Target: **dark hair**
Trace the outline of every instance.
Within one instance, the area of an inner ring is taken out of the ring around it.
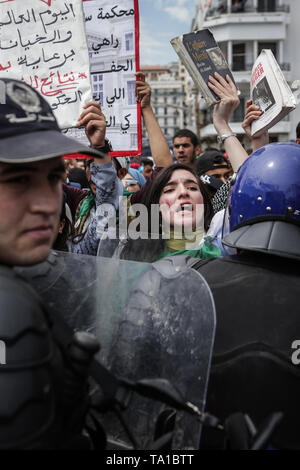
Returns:
[[[159,204],[159,200],[163,190],[173,174],[176,170],[185,170],[190,172],[196,179],[200,189],[203,198],[204,208],[204,227],[207,232],[213,215],[213,211],[210,198],[206,188],[193,169],[186,165],[182,164],[174,164],[165,168],[157,175],[148,189],[143,199],[143,204],[146,206],[148,214],[148,233],[153,235],[154,230],[151,226],[151,204]],[[121,258],[139,261],[144,261],[153,262],[157,260],[160,254],[164,251],[166,240],[161,238],[161,224],[160,226],[158,239],[153,239],[143,240],[141,239],[133,240],[129,238],[127,243],[121,254]]]
[[[90,167],[91,163],[95,162],[94,161],[94,158],[87,158],[89,159],[85,159],[85,168]]]
[[[193,145],[195,147],[201,144],[196,134],[188,129],[181,129],[174,135],[173,140],[173,144],[175,139],[175,138],[179,138],[183,137],[190,138],[191,142]]]
[[[52,248],[55,250],[60,251],[68,251],[67,243],[69,232],[70,232],[71,224],[66,214],[66,195],[64,191],[63,193],[62,209],[61,211],[60,218],[60,222],[64,221],[65,223],[63,228],[62,233],[58,233],[55,241]]]
[[[154,166],[154,162],[151,160],[145,157],[144,157],[140,159],[140,161],[144,166],[149,165],[152,167]]]
[[[75,168],[77,167],[69,169],[68,178],[70,182],[79,183],[81,186],[81,188],[88,188],[89,186],[85,170],[84,170],[81,168]]]
[[[296,138],[299,139],[300,137],[300,122],[299,122],[296,128]]]

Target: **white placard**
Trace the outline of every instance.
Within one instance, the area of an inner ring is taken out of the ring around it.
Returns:
[[[91,77],[94,99],[100,103],[107,122],[107,136],[111,142],[114,150],[113,155],[136,155],[141,153],[141,126],[140,115],[135,96],[135,86],[136,80],[135,73],[138,69],[139,33],[138,0],[85,0],[83,3],[84,7],[88,45],[91,68]],[[69,135],[79,138],[82,143],[86,143],[84,131],[80,129],[71,129]]]
[[[89,62],[82,0],[76,0],[67,1],[61,0],[0,0],[0,77],[14,78],[22,80],[36,89],[48,100],[62,129],[74,126],[81,112],[83,104],[92,99],[91,83],[89,72]]]

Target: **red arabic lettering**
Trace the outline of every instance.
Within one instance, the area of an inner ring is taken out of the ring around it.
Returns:
[[[264,70],[262,65],[261,62],[259,62],[252,75],[252,86],[253,88],[256,81],[257,81],[260,76],[264,74]]]
[[[58,70],[57,72],[51,72],[48,77],[39,78],[37,75],[31,76],[27,79],[31,82],[27,83],[34,88],[40,91],[43,96],[50,97],[56,96],[63,93],[67,90],[78,90],[79,81],[78,80],[80,75],[78,72],[77,81],[74,72],[61,74]],[[26,81],[22,76],[22,81]]]

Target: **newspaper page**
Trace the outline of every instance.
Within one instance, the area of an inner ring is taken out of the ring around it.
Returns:
[[[254,104],[260,107],[262,114],[258,120],[254,121],[251,126],[251,135],[257,136],[274,125],[295,107],[293,96],[275,58],[270,50],[262,50],[254,65],[252,70],[251,91],[251,98]],[[287,96],[290,90],[291,99]]]
[[[62,0],[1,0],[0,5],[0,77],[7,77],[21,80],[38,90],[50,104],[61,129],[75,126],[83,105],[92,98],[91,84],[89,72],[89,61],[84,22],[83,6],[81,0],[66,1]]]
[[[94,100],[100,102],[102,110],[107,122],[106,137],[111,141],[113,149],[111,156],[127,156],[140,155],[142,150],[140,105],[136,103],[135,90],[136,79],[135,74],[139,69],[139,19],[138,0],[118,0],[114,2],[110,0],[83,0],[88,46],[91,68],[91,77]],[[76,137],[83,143],[88,143],[83,129],[72,129],[67,133],[72,137]]]

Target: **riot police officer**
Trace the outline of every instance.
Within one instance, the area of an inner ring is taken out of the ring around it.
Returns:
[[[1,220],[0,241],[0,336],[2,351],[0,370],[0,448],[11,449],[63,448],[77,446],[87,447],[88,443],[81,434],[87,402],[86,385],[83,371],[77,365],[75,356],[93,355],[99,345],[88,342],[88,351],[84,351],[86,338],[77,335],[69,348],[63,348],[54,335],[55,319],[32,288],[12,269],[16,265],[28,266],[46,260],[57,234],[62,203],[62,180],[64,169],[61,156],[65,154],[79,152],[102,158],[102,154],[62,135],[49,105],[37,92],[23,82],[1,78],[1,89],[4,93],[0,108],[0,214]]]
[[[263,439],[262,448],[300,448],[300,440],[298,430],[300,379],[300,369],[292,360],[294,345],[300,334],[298,299],[300,288],[300,149],[296,144],[277,143],[265,146],[253,153],[240,168],[228,204],[225,220],[229,220],[229,231],[224,228],[223,244],[238,251],[236,255],[199,262],[194,266],[208,282],[216,305],[217,325],[211,373],[207,397],[207,410],[227,422],[227,434],[207,432],[203,434],[202,448],[255,448],[255,440]]]

